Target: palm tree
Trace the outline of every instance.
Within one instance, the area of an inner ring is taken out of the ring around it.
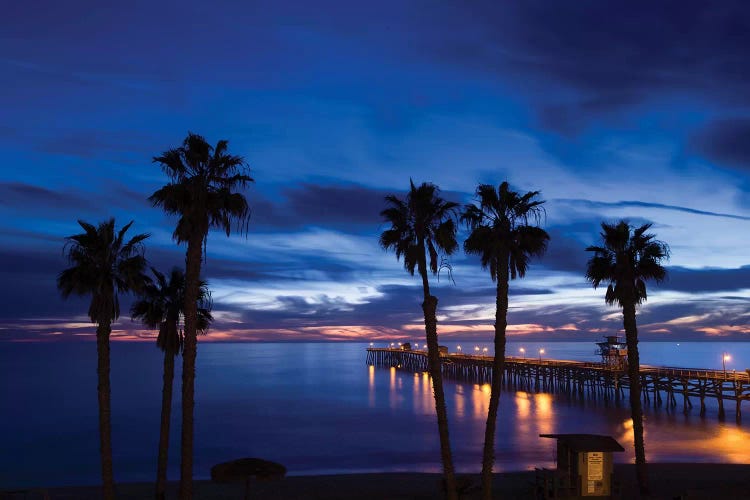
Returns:
[[[429,254],[429,270],[437,275],[439,254],[450,255],[457,249],[455,215],[457,204],[443,200],[440,196],[438,187],[430,183],[423,183],[417,188],[410,179],[410,191],[403,200],[393,195],[386,196],[387,207],[380,214],[391,227],[382,233],[379,241],[382,248],[394,250],[398,259],[403,257],[405,269],[413,276],[416,268],[422,280],[424,299],[422,305],[424,316],[428,354],[428,366],[433,386],[446,488],[448,499],[457,499],[455,477],[450,446],[447,414],[442,381],[438,340],[436,311],[438,299],[430,293],[428,275],[427,254]]]
[[[143,241],[150,235],[141,233],[125,242],[125,234],[134,222],[127,224],[115,232],[115,220],[112,218],[95,226],[81,220],[77,222],[85,232],[67,237],[63,251],[71,266],[60,273],[57,278],[57,286],[66,300],[70,295],[91,296],[88,315],[92,322],[98,324],[96,333],[98,362],[97,368],[98,384],[100,450],[104,498],[109,500],[115,497],[112,460],[110,386],[110,349],[109,340],[112,322],[118,318],[120,313],[118,293],[142,290],[148,280],[145,274],[146,261],[143,255]]]
[[[180,354],[183,344],[183,333],[178,326],[183,315],[185,288],[185,276],[182,270],[176,267],[171,272],[168,281],[165,275],[151,267],[155,282],[149,283],[141,293],[140,298],[131,306],[131,316],[133,320],[139,320],[149,328],[158,328],[157,345],[164,353],[162,404],[155,499],[161,500],[165,498],[170,427],[175,357]],[[198,312],[197,329],[204,334],[213,318],[210,313],[210,293],[205,281],[201,281],[198,298]]]
[[[601,223],[603,246],[589,246],[586,251],[594,252],[587,265],[586,279],[592,283],[595,290],[602,281],[609,283],[605,295],[605,302],[610,305],[615,304],[623,310],[623,321],[628,351],[628,376],[630,383],[629,395],[633,425],[637,478],[641,494],[648,494],[648,479],[643,434],[643,423],[636,315],[636,306],[647,300],[646,281],[651,279],[660,284],[666,277],[666,270],[660,263],[669,257],[669,249],[666,243],[654,239],[654,235],[645,232],[651,228],[651,224],[645,224],[637,228],[632,227],[628,222],[622,220],[615,224]]]
[[[467,204],[460,218],[472,231],[464,243],[465,253],[480,255],[482,268],[489,269],[492,280],[496,283],[496,304],[493,372],[489,407],[485,433],[482,467],[482,486],[484,499],[491,499],[492,472],[494,460],[494,444],[501,385],[505,359],[509,280],[525,276],[531,256],[540,257],[546,251],[549,235],[537,226],[544,211],[542,206],[544,201],[536,199],[538,191],[528,192],[522,195],[510,189],[508,182],[503,182],[496,191],[492,185],[480,184],[476,191],[479,204]],[[536,225],[529,225],[530,220]]]
[[[212,148],[202,136],[189,133],[180,147],[168,150],[153,159],[169,177],[170,182],[152,194],[149,198],[153,205],[161,207],[166,213],[180,216],[173,237],[178,243],[187,242],[185,289],[182,395],[181,464],[180,497],[184,500],[192,500],[194,387],[197,346],[197,300],[199,295],[201,263],[209,228],[213,227],[220,228],[229,236],[234,222],[237,231],[246,232],[250,214],[249,206],[244,195],[236,190],[245,187],[254,180],[248,174],[247,165],[242,157],[228,154],[228,141],[221,140]]]

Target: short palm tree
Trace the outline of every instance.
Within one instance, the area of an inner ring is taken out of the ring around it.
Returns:
[[[463,244],[466,253],[480,256],[482,268],[489,269],[492,280],[496,283],[496,300],[493,372],[489,407],[485,433],[482,467],[482,486],[484,499],[491,499],[492,471],[493,467],[495,434],[505,357],[509,280],[525,276],[531,257],[540,257],[546,251],[549,235],[538,226],[543,212],[543,200],[537,199],[538,191],[528,192],[522,195],[510,189],[508,182],[503,182],[496,191],[492,185],[479,184],[476,194],[479,204],[467,204],[460,218],[472,231]]]
[[[175,357],[181,353],[183,342],[183,333],[180,327],[180,321],[183,316],[185,287],[185,274],[180,268],[175,267],[171,271],[168,281],[164,275],[152,267],[152,271],[155,281],[147,285],[131,308],[131,316],[133,320],[139,320],[149,328],[158,328],[157,345],[164,353],[162,402],[156,488],[156,500],[165,499],[173,385]],[[204,333],[212,320],[210,309],[210,293],[205,281],[201,281],[198,298],[198,315],[197,328],[199,332]]]
[[[595,289],[603,282],[609,283],[605,295],[605,303],[622,308],[624,328],[628,350],[628,375],[630,386],[629,395],[633,425],[637,479],[642,494],[648,494],[649,490],[643,433],[643,422],[636,315],[636,306],[647,300],[646,280],[654,280],[657,284],[666,278],[666,270],[660,263],[669,257],[669,249],[666,243],[654,239],[655,235],[646,233],[651,227],[651,223],[635,228],[623,219],[616,224],[601,223],[601,235],[603,246],[591,246],[585,249],[594,254],[587,263],[586,277],[593,285]]]
[[[165,212],[179,217],[173,236],[178,243],[187,242],[185,287],[184,334],[182,389],[181,467],[180,496],[183,500],[191,500],[193,495],[192,475],[193,471],[194,382],[197,351],[198,312],[197,307],[198,301],[202,258],[209,229],[213,227],[221,229],[229,236],[234,225],[239,232],[246,232],[251,213],[245,196],[236,190],[244,188],[254,180],[248,175],[247,165],[242,157],[228,154],[228,141],[220,140],[214,148],[200,135],[189,133],[180,147],[168,150],[154,159],[168,176],[171,181],[148,197],[153,205],[162,208]]]
[[[422,280],[424,300],[422,304],[423,309],[428,350],[428,366],[433,385],[445,481],[448,498],[453,499],[457,498],[455,477],[450,445],[447,414],[443,388],[437,331],[436,311],[438,299],[430,293],[427,255],[429,255],[429,270],[434,274],[438,272],[440,254],[449,255],[457,250],[455,216],[458,204],[444,200],[440,197],[439,188],[431,183],[424,183],[417,187],[410,180],[410,191],[403,200],[393,195],[386,196],[387,207],[380,214],[391,227],[383,232],[380,237],[380,245],[387,250],[394,250],[398,259],[403,257],[405,269],[412,275],[417,270]]]
[[[140,291],[149,280],[145,273],[146,261],[143,255],[143,241],[150,235],[139,234],[126,241],[125,236],[133,221],[127,224],[118,231],[114,230],[116,221],[112,218],[95,226],[79,219],[78,223],[85,232],[67,237],[64,252],[71,266],[60,273],[57,278],[57,286],[64,298],[74,295],[92,297],[87,315],[98,326],[96,331],[98,363],[97,367],[98,387],[100,450],[104,498],[108,500],[115,497],[112,459],[110,385],[110,341],[111,325],[120,315],[118,294],[133,291]]]

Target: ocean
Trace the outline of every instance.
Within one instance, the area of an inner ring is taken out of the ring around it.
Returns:
[[[208,478],[212,464],[251,455],[285,464],[290,475],[392,471],[440,472],[441,468],[433,396],[427,375],[365,365],[367,343],[203,343],[199,343],[196,385],[195,438],[195,478]],[[93,485],[100,481],[97,407],[95,342],[73,343],[1,344],[0,357],[0,489],[40,485]],[[498,425],[496,471],[507,471],[554,466],[554,441],[538,437],[543,433],[595,433],[611,435],[627,449],[615,457],[618,462],[633,461],[632,435],[627,404],[569,400],[563,395],[507,392],[502,393]],[[162,386],[162,354],[153,344],[113,342],[111,378],[115,481],[152,481],[155,475]],[[645,408],[645,433],[647,460],[659,462],[719,462],[750,463],[750,407],[744,424],[735,423],[731,402],[726,422],[717,421],[715,407],[710,404],[705,419],[698,415],[698,404],[685,416],[680,399],[676,408]],[[448,380],[444,381],[454,458],[458,471],[478,473],[490,387]],[[643,364],[721,369],[723,353],[728,353],[727,370],[750,368],[750,342],[640,342],[641,360]],[[556,359],[597,360],[593,342],[508,343],[508,355],[519,355],[522,346],[526,356]],[[180,365],[178,358],[175,380],[169,474],[171,480],[179,477]],[[491,354],[490,343],[464,342],[463,353],[486,346]],[[451,352],[458,344],[449,341]]]

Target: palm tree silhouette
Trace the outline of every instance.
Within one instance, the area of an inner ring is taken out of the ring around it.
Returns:
[[[538,225],[544,212],[543,205],[544,201],[536,199],[538,191],[528,192],[522,195],[510,189],[508,182],[503,182],[496,191],[492,185],[480,184],[475,192],[480,205],[470,204],[465,206],[461,219],[472,231],[464,243],[465,253],[480,255],[482,268],[489,269],[492,280],[497,286],[496,301],[493,373],[483,453],[482,470],[483,499],[491,499],[492,472],[494,460],[494,448],[497,417],[505,357],[509,279],[524,278],[531,256],[542,256],[546,250],[549,236],[542,228],[529,224],[530,220]]]
[[[244,188],[254,180],[248,174],[247,165],[242,157],[228,154],[228,141],[221,140],[212,148],[201,135],[189,133],[180,147],[168,150],[154,160],[170,178],[170,183],[153,193],[149,198],[153,205],[161,207],[166,213],[180,216],[173,237],[178,243],[187,242],[185,290],[182,396],[181,462],[180,499],[191,500],[193,493],[192,477],[193,469],[194,384],[197,349],[197,300],[199,295],[201,263],[209,228],[214,227],[222,229],[228,237],[231,233],[233,222],[238,232],[246,232],[250,214],[249,206],[244,195],[235,190]]]
[[[152,267],[151,269],[156,281],[148,284],[140,294],[140,298],[131,306],[131,316],[133,320],[139,320],[149,328],[158,328],[157,345],[164,353],[162,402],[156,488],[155,496],[157,500],[165,499],[173,385],[175,357],[181,353],[183,345],[183,333],[180,329],[180,320],[184,315],[185,276],[182,270],[176,267],[170,271],[169,280],[161,273]],[[213,318],[210,312],[210,294],[206,281],[201,281],[198,296],[198,311],[197,330],[204,334]]]
[[[97,356],[100,450],[104,498],[108,500],[115,498],[112,458],[110,386],[110,335],[112,322],[118,318],[120,313],[118,294],[141,290],[148,281],[145,271],[146,261],[143,255],[143,241],[150,235],[141,233],[125,242],[125,234],[134,222],[127,224],[115,232],[115,220],[112,218],[95,226],[81,220],[77,222],[85,232],[67,237],[63,251],[71,266],[60,273],[57,278],[57,287],[66,300],[70,295],[92,296],[87,316],[97,325]]]
[[[457,250],[455,216],[457,204],[443,200],[440,196],[438,187],[430,183],[423,183],[417,188],[410,179],[410,190],[404,201],[393,195],[385,197],[388,207],[381,212],[381,217],[392,226],[382,233],[379,240],[382,248],[394,250],[398,259],[403,257],[405,269],[413,276],[416,268],[422,279],[424,299],[422,306],[424,315],[428,356],[428,365],[433,386],[446,488],[448,499],[457,499],[456,485],[450,445],[447,413],[443,389],[437,330],[436,310],[438,299],[430,293],[428,275],[427,254],[429,254],[429,270],[437,275],[439,254],[449,255]]]
[[[648,494],[649,490],[643,433],[643,423],[636,315],[636,306],[647,300],[646,280],[654,280],[657,284],[666,278],[666,270],[660,263],[669,257],[669,249],[666,243],[654,239],[654,235],[645,232],[651,228],[651,224],[645,224],[637,228],[632,227],[628,222],[622,220],[615,224],[602,223],[601,235],[603,246],[588,246],[585,251],[595,252],[587,263],[586,279],[592,283],[595,290],[603,281],[608,283],[605,295],[605,303],[622,308],[624,326],[628,351],[628,376],[630,384],[629,395],[633,425],[637,480],[642,494]]]

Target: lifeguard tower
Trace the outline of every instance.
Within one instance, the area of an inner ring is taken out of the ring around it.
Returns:
[[[627,369],[627,358],[628,352],[627,345],[623,339],[617,336],[605,336],[605,341],[595,343],[599,348],[598,354],[600,354],[602,358],[602,364],[606,367],[617,370],[623,370]]]

